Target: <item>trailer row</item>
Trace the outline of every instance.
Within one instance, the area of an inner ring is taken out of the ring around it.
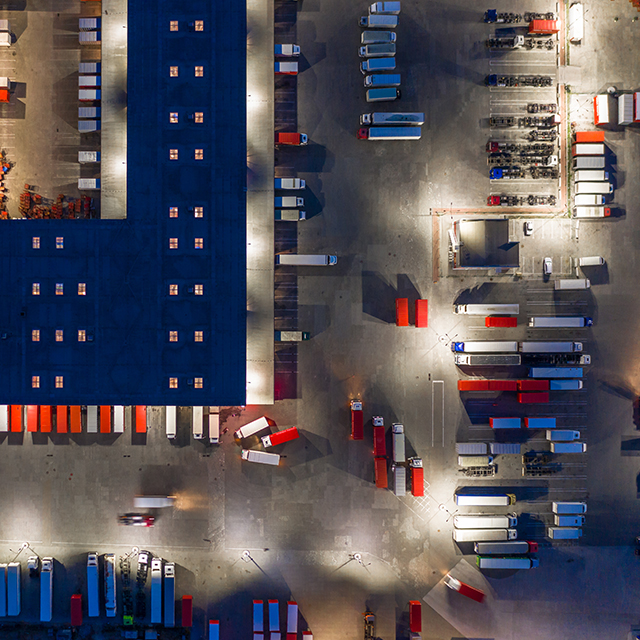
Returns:
[[[513,391],[517,392],[528,391],[549,391],[572,390],[578,390],[583,388],[583,384],[582,380],[572,379],[551,379],[530,378],[522,380],[496,380],[480,379],[458,380],[458,391]]]

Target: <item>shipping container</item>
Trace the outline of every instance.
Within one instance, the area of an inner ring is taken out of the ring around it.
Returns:
[[[618,125],[628,125],[633,123],[634,117],[634,102],[632,93],[625,94],[618,95]]]
[[[418,328],[428,328],[428,300],[424,299],[416,299],[415,304],[415,326]]]
[[[549,403],[549,392],[531,392],[529,393],[518,393],[518,403],[524,404],[543,403]]]
[[[526,428],[533,429],[545,429],[556,428],[556,417],[526,417],[524,420]]]
[[[605,131],[579,131],[575,133],[575,143],[605,143]]]
[[[507,417],[503,418],[490,418],[490,427],[493,429],[520,429],[522,425],[520,418],[512,417]]]
[[[537,19],[531,21],[529,25],[528,34],[555,34],[559,32],[559,28],[556,20],[543,20]]]
[[[487,455],[487,443],[456,443],[456,453],[462,455]]]
[[[409,601],[409,611],[410,627],[410,631],[414,633],[421,633],[422,629],[422,620],[421,601]]]
[[[377,488],[388,488],[387,462],[385,457],[374,457],[374,464],[375,482]]]
[[[364,436],[363,402],[352,400],[350,404],[351,408],[351,438],[354,440],[363,440]]]
[[[455,515],[453,521],[454,527],[458,529],[492,529],[501,528],[505,529],[512,528],[517,526],[517,518],[516,514],[507,514],[503,515]]]
[[[574,441],[580,439],[580,432],[573,430],[546,430],[546,439],[550,441]]]
[[[495,541],[517,540],[517,530],[512,528],[509,529],[501,528],[499,529],[454,529],[452,534],[455,542]]]
[[[396,326],[409,326],[408,309],[408,298],[398,298],[395,300],[396,312]]]
[[[551,452],[556,453],[570,454],[573,453],[582,453],[586,452],[587,448],[586,443],[580,442],[551,442],[550,444]]]
[[[491,442],[490,445],[490,450],[491,454],[497,455],[501,454],[508,455],[512,455],[514,454],[519,455],[521,452],[521,445],[517,443],[501,443]]]
[[[446,586],[455,591],[469,598],[478,602],[483,602],[485,596],[484,592],[469,585],[453,577],[449,574],[447,574],[443,581]]]
[[[609,124],[612,119],[612,115],[611,102],[613,101],[613,97],[606,94],[595,95],[593,99],[594,115],[594,125],[600,125]]]
[[[549,387],[551,391],[564,390],[579,390],[583,388],[583,384],[582,380],[568,379],[562,379],[560,380],[550,380],[550,387]]]
[[[572,144],[572,157],[581,156],[605,156],[605,145],[601,143],[581,143],[577,144]]]
[[[490,316],[485,318],[485,326],[489,327],[508,328],[517,327],[518,322],[517,317],[494,316]]]
[[[525,541],[507,541],[505,542],[475,542],[474,547],[475,553],[482,555],[517,555],[529,553],[536,553],[538,550],[538,543]]]
[[[467,494],[463,494],[455,493],[455,503],[460,506],[508,506],[516,503],[516,498],[515,494],[495,494],[489,495]]]
[[[481,569],[527,569],[536,568],[539,563],[536,558],[511,556],[509,557],[477,556],[476,560],[477,566]]]
[[[533,367],[529,369],[529,376],[533,378],[581,378],[583,375],[583,368],[565,367]]]
[[[537,379],[527,379],[523,380],[518,380],[517,383],[519,391],[548,391],[550,387],[549,380]]]

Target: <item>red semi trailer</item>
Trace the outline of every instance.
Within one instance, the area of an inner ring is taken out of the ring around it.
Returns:
[[[363,440],[363,403],[359,401],[351,400],[351,438],[354,440]]]
[[[261,438],[263,446],[266,448],[273,446],[279,445],[298,438],[299,434],[298,429],[294,426]]]

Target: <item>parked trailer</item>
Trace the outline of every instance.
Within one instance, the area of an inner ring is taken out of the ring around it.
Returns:
[[[21,609],[21,566],[19,562],[10,562],[7,567],[7,585],[6,589],[7,595],[7,616],[19,616]]]
[[[409,459],[410,478],[411,492],[414,497],[420,497],[424,496],[424,473],[423,462],[421,458],[414,457]]]
[[[393,477],[394,487],[394,494],[399,497],[406,496],[406,468],[393,463],[392,466]]]
[[[388,488],[388,484],[387,463],[386,457],[374,457],[374,472],[376,487],[379,488]]]
[[[610,217],[611,213],[611,209],[609,207],[599,206],[576,206],[574,209],[573,217],[578,218],[597,218]],[[580,196],[576,196],[576,205],[581,204],[578,200],[578,198],[588,198],[586,197],[602,198],[602,201],[598,204],[604,204],[604,200],[602,196],[592,195],[582,195]]]
[[[506,542],[476,542],[474,545],[474,552],[480,555],[516,555],[530,553],[534,553],[538,551],[538,543],[525,541],[508,541]]]
[[[253,633],[264,633],[264,602],[261,600],[253,600]]]
[[[521,356],[518,354],[499,354],[489,355],[456,353],[454,357],[454,361],[456,365],[477,366],[517,366],[521,364]]]
[[[40,622],[50,622],[52,618],[52,598],[54,561],[52,557],[44,557],[42,560],[42,567],[40,575]]]
[[[451,350],[455,352],[476,353],[499,353],[518,352],[518,343],[513,341],[485,341],[481,342],[451,342]]]
[[[583,352],[583,344],[580,342],[535,342],[524,342],[520,343],[520,351],[523,353],[564,353]]]
[[[409,613],[410,631],[413,633],[421,633],[422,629],[422,620],[421,601],[409,601]]]
[[[602,181],[598,182],[578,182],[574,184],[575,194],[579,195],[582,194],[594,194],[607,195],[613,193],[614,190],[613,185],[609,182]]]
[[[262,443],[265,448],[282,444],[298,438],[299,437],[299,433],[296,427],[292,425],[292,427],[280,431],[263,437],[261,439]]]
[[[359,57],[364,58],[370,58],[393,57],[396,53],[396,44],[392,42],[387,43],[369,44],[359,48]],[[361,124],[364,124],[361,115]]]
[[[363,31],[361,34],[361,44],[365,45],[372,44],[378,44],[395,43],[398,35],[392,31]]]
[[[292,634],[296,637],[298,632],[298,604],[294,601],[287,601],[287,635]]]
[[[386,457],[386,443],[384,426],[376,426],[374,421],[373,432],[374,456],[377,457]]]
[[[522,427],[522,423],[521,418],[512,417],[504,418],[490,418],[490,427],[493,429],[519,429]]]
[[[514,455],[512,454],[519,455],[521,452],[521,445],[517,443],[501,443],[491,442],[490,445],[490,450],[491,454],[496,455]]]
[[[204,407],[200,406],[192,406],[192,433],[194,439],[203,439],[204,435]]]
[[[583,388],[583,384],[582,380],[570,379],[572,380],[549,380],[549,387],[551,391],[560,390],[579,390]]]
[[[357,135],[357,139],[372,140],[392,141],[405,140],[419,140],[421,137],[421,128],[408,126],[402,127],[384,127],[363,127],[358,130]]]
[[[554,282],[554,290],[581,290],[590,288],[590,281],[587,279],[559,279]]]
[[[465,468],[478,467],[482,467],[489,466],[493,464],[493,456],[462,456],[458,455],[458,466]]]
[[[93,552],[88,554],[87,559],[87,595],[88,617],[98,617],[100,614],[99,599],[99,577],[98,579],[99,563],[97,553]]]
[[[275,466],[279,466],[280,455],[261,451],[254,450],[242,449],[241,454],[242,460],[262,464],[266,464]]]
[[[551,452],[556,453],[564,453],[568,454],[573,453],[582,453],[586,452],[587,448],[586,443],[580,442],[551,442],[550,444]]]
[[[579,514],[586,513],[587,509],[587,502],[557,502],[553,501],[552,504],[552,512],[559,514]]]
[[[470,494],[463,494],[455,493],[455,503],[460,506],[508,506],[516,503],[516,496],[512,494],[474,495]]]
[[[451,589],[460,593],[460,594],[478,602],[483,602],[485,596],[484,592],[469,585],[453,577],[449,574],[447,574],[443,581],[446,586]]]
[[[274,55],[279,56],[287,56],[289,57],[294,56],[299,56],[301,52],[300,46],[293,44],[274,44]]]
[[[579,317],[575,316],[559,317],[553,317],[532,317],[529,321],[529,326],[536,328],[578,328],[589,327],[593,325],[593,319],[589,317]]]
[[[547,528],[547,536],[552,539],[579,539],[582,535],[582,528],[560,528],[551,526]]]
[[[152,624],[160,624],[162,621],[162,581],[163,563],[162,559],[157,557],[152,559],[151,566],[151,609],[150,620]]]
[[[565,367],[554,368],[542,367],[533,367],[529,369],[529,376],[533,378],[579,378],[583,377],[583,368]]]
[[[517,530],[512,528],[501,528],[497,529],[453,529],[453,539],[457,542],[495,541],[517,540]]]
[[[405,463],[405,443],[404,426],[400,423],[394,423],[392,426],[392,458],[394,463]]]
[[[605,160],[604,156],[576,156],[573,160],[573,170],[588,170],[605,169]]]
[[[456,529],[505,529],[512,528],[517,526],[517,517],[515,513],[504,515],[455,515],[453,524]]]
[[[530,379],[518,380],[517,383],[518,391],[548,391],[550,387],[549,380],[539,379]]]
[[[458,391],[517,391],[517,384],[515,380],[498,380],[477,379],[473,380],[458,380]]]
[[[482,556],[478,555],[476,559],[477,566],[481,569],[527,569],[536,568],[539,564],[538,558],[522,557],[515,556],[513,557],[502,557]]]
[[[337,256],[324,254],[279,254],[275,256],[275,263],[278,265],[301,266],[325,266],[337,264]]]
[[[247,438],[260,432],[270,427],[272,422],[265,416],[264,416],[252,421],[241,427],[234,432],[234,438],[239,439]]]
[[[70,602],[70,608],[71,626],[78,627],[82,626],[83,622],[82,605],[82,594],[72,594]]]
[[[279,600],[268,600],[269,632],[279,632],[280,628],[279,623]]]
[[[527,417],[525,420],[525,427],[531,429],[556,429],[556,417],[551,417],[531,418]]]
[[[175,439],[177,430],[176,423],[177,406],[166,406],[165,411],[165,427],[166,437],[170,439]]]
[[[274,216],[275,220],[280,221],[293,221],[297,222],[302,220],[306,220],[306,211],[300,211],[296,209],[276,209],[274,212]]]
[[[580,527],[584,525],[585,521],[585,515],[562,515],[554,514],[554,525],[561,527]]]
[[[605,156],[605,145],[601,143],[577,143],[572,145],[572,157],[583,156]]]
[[[461,314],[486,316],[499,315],[519,315],[519,304],[467,304],[465,305],[454,305],[454,313]]]
[[[506,328],[512,328],[517,327],[518,322],[517,317],[494,316],[490,316],[485,318],[485,327]]]
[[[104,587],[105,603],[106,617],[116,617],[116,559],[115,554],[108,553],[104,555]]]
[[[529,393],[518,393],[517,396],[518,403],[524,404],[541,403],[549,403],[549,392],[537,392]]]

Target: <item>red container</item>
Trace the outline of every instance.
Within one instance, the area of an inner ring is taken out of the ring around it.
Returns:
[[[549,392],[538,392],[536,393],[518,393],[518,403],[549,403]]]
[[[353,440],[363,440],[363,407],[361,402],[357,401],[351,401],[351,436]]]
[[[37,432],[38,428],[38,405],[27,405],[27,432]]]
[[[136,433],[146,433],[147,429],[147,406],[136,406],[136,410],[135,413],[136,417],[135,422],[135,429]]]
[[[387,463],[386,458],[382,457],[376,457],[374,460],[375,480],[377,488],[388,488]]]
[[[458,380],[458,391],[489,391],[489,380]]]
[[[409,326],[408,311],[408,298],[399,298],[395,300],[396,306],[396,326]]]
[[[575,143],[605,143],[605,131],[589,131],[587,132],[576,132],[575,137]]]
[[[10,405],[10,428],[11,432],[22,432],[22,405]]]
[[[70,406],[70,429],[71,433],[82,433],[81,407],[80,406]]]
[[[410,601],[409,604],[410,631],[414,633],[420,633],[422,630],[422,624],[421,603],[418,601]]]
[[[384,427],[373,427],[374,456],[379,457],[386,457],[386,448],[385,431]]]
[[[524,380],[518,380],[517,383],[518,387],[518,391],[549,391],[549,380],[537,379],[526,379]]]
[[[517,391],[517,380],[489,380],[489,391]]]
[[[81,594],[73,594],[71,597],[71,625],[77,627],[82,626],[83,621],[82,606],[82,598]]]
[[[495,327],[506,328],[517,327],[517,317],[499,316],[485,317],[485,327]]]
[[[51,406],[47,405],[40,406],[40,425],[42,433],[47,433],[51,432]]]
[[[182,611],[181,626],[184,628],[188,628],[192,627],[192,601],[193,599],[191,595],[184,595],[182,598]]]
[[[417,497],[424,496],[424,469],[421,467],[411,467],[411,489],[412,495]]]
[[[556,20],[532,20],[529,25],[529,34],[554,34],[559,32]]]
[[[419,328],[424,328],[428,327],[428,300],[424,299],[417,299],[415,302],[415,326]]]
[[[56,433],[68,433],[68,411],[66,405],[57,405],[56,408]]]
[[[100,433],[111,433],[111,406],[100,406]]]

